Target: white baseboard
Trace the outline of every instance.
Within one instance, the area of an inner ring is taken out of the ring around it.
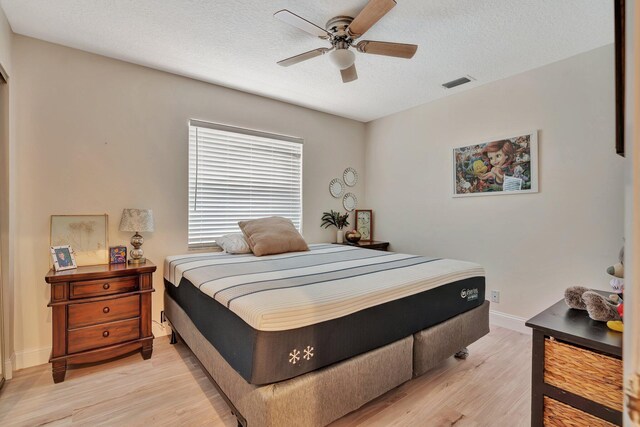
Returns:
[[[15,368],[10,370],[9,367],[6,367],[6,372],[13,372],[13,370],[22,369],[30,367],[49,363],[49,359],[51,351],[51,347],[46,347],[42,348],[30,349],[14,353],[12,361],[5,361],[6,366],[11,363],[10,367]],[[160,327],[155,321],[151,327],[155,337],[165,336],[169,333],[168,328]]]
[[[51,350],[50,346],[42,348],[30,349],[14,353],[9,360],[5,361],[5,366],[6,378],[9,379],[10,373],[17,369],[22,369],[48,363]],[[526,319],[505,313],[490,310],[490,324],[497,326],[502,327],[526,334],[531,334],[531,329],[525,326]],[[154,322],[153,327],[153,332],[156,337],[167,335],[170,331],[169,327],[163,328]]]
[[[159,337],[168,335],[171,332],[167,322],[161,324],[155,321],[154,321],[152,325],[152,333],[153,333],[155,337]]]
[[[46,364],[49,362],[49,358],[51,351],[51,347],[45,347],[43,348],[29,349],[21,351],[17,351],[15,354],[15,361],[14,366],[16,370],[44,364]]]
[[[15,365],[16,356],[13,352],[10,357],[6,359],[4,365],[3,370],[4,378],[7,380],[13,379],[12,378]]]
[[[510,329],[522,333],[529,335],[532,333],[531,328],[525,326],[526,319],[516,316],[496,311],[490,310],[490,324],[493,325]]]

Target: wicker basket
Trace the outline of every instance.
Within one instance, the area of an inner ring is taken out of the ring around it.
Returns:
[[[615,425],[575,408],[545,396],[544,399],[544,426],[571,427],[615,427]]]
[[[623,411],[623,397],[622,360],[560,342],[553,339],[545,339],[545,363],[544,382],[583,397],[618,411]]]

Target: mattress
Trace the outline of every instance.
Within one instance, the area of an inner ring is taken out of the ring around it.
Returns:
[[[267,384],[291,378],[385,345],[448,319],[483,304],[485,292],[484,269],[475,263],[363,249],[339,245],[310,245],[310,251],[261,257],[215,253],[171,256],[165,260],[164,271],[166,291],[185,311],[199,330],[245,380],[253,384]]]

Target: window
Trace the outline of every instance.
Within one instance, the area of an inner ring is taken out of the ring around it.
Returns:
[[[189,210],[188,243],[190,248],[211,246],[217,237],[230,233],[239,232],[237,221],[267,216],[282,216],[292,220],[297,229],[301,231],[302,215],[302,139],[192,120],[189,126]]]

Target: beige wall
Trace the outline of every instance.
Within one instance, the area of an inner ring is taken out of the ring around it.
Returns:
[[[367,126],[367,204],[375,211],[376,239],[389,240],[397,251],[477,261],[487,268],[487,290],[501,290],[501,302],[491,308],[513,316],[528,318],[561,298],[566,287],[578,284],[594,288],[609,289],[606,267],[615,262],[623,240],[623,159],[614,152],[614,93],[613,46],[607,46],[556,63],[371,122]],[[539,129],[540,193],[532,194],[486,197],[452,198],[452,151],[454,147],[485,141],[490,137]],[[504,321],[519,320],[501,316]]]
[[[14,187],[14,172],[10,166],[12,158],[15,154],[15,145],[11,138],[12,130],[10,123],[12,100],[10,95],[13,82],[10,77],[7,84],[1,84],[0,91],[0,140],[0,283],[2,290],[3,303],[0,307],[3,329],[0,337],[4,344],[5,364],[2,368],[6,378],[11,378],[14,349],[13,344],[14,295],[13,290],[13,266],[14,254],[12,249],[15,211],[10,200],[15,200]],[[13,35],[11,29],[2,9],[0,7],[0,64],[7,75],[12,76],[11,49]]]
[[[11,58],[11,53],[12,31],[7,19],[1,7],[0,9],[0,63],[6,71],[10,74],[12,69]]]
[[[166,255],[186,252],[187,194],[187,120],[194,118],[304,137],[304,234],[308,241],[331,241],[335,233],[318,228],[321,211],[342,206],[328,195],[327,183],[349,165],[357,168],[361,179],[355,190],[362,208],[374,208],[376,238],[391,241],[394,250],[477,261],[487,267],[488,289],[500,289],[502,302],[493,309],[515,316],[528,317],[560,298],[565,287],[574,284],[608,289],[605,267],[614,262],[622,239],[622,159],[613,153],[613,49],[606,47],[363,125],[353,121],[16,35],[13,44],[13,66],[15,73],[15,136],[19,148],[13,170],[17,172],[17,215],[15,344],[19,367],[47,362],[51,336],[50,312],[46,306],[50,292],[42,279],[48,268],[49,215],[105,212],[110,215],[110,244],[126,243],[130,236],[117,230],[122,207],[152,207],[156,216],[156,232],[145,236],[145,254],[159,265]],[[541,189],[539,194],[451,199],[451,148],[499,135],[539,128]],[[162,304],[162,267],[155,276],[154,317],[157,321]]]
[[[341,206],[328,192],[329,180],[340,175],[346,166],[354,166],[364,177],[364,124],[357,122],[189,79],[21,36],[14,36],[14,69],[16,73],[16,135],[19,145],[17,160],[18,174],[18,201],[15,339],[18,367],[46,363],[51,339],[50,311],[46,306],[50,294],[43,278],[48,269],[49,215],[56,214],[109,213],[110,244],[127,243],[131,234],[118,232],[121,210],[126,207],[152,208],[154,212],[157,232],[145,235],[144,251],[148,257],[160,266],[165,256],[187,252],[187,191],[188,119],[193,118],[296,136],[304,138],[303,193],[303,233],[309,242],[335,240],[335,232],[319,229],[322,211]],[[154,277],[153,318],[159,320],[163,291],[161,266]],[[364,204],[363,181],[354,190]]]

